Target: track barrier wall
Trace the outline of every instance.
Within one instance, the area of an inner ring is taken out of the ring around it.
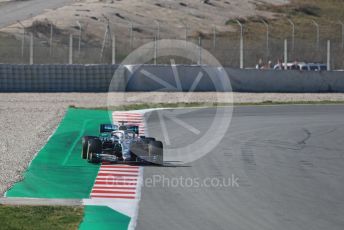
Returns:
[[[16,65],[0,64],[0,92],[107,92],[111,83],[110,91],[155,91],[159,90],[170,91],[189,91],[201,71],[203,75],[194,91],[223,91],[250,92],[286,92],[305,93],[328,92],[344,92],[344,71],[325,71],[319,72],[297,71],[285,71],[267,70],[220,68],[192,65],[177,65],[176,67],[181,84],[179,88],[176,82],[176,78],[170,65],[146,65],[142,66],[138,65],[123,66],[113,65]],[[228,77],[230,78],[231,86],[223,86],[221,79]],[[169,84],[162,86],[162,81]],[[157,78],[148,77],[147,72],[150,76],[154,76]],[[227,75],[222,71],[226,71]]]

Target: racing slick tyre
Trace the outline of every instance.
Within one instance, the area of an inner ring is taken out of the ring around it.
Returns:
[[[86,159],[87,157],[88,141],[91,139],[98,138],[94,136],[85,136],[83,137],[82,138],[82,148],[81,155],[82,159]]]
[[[130,147],[130,157],[131,155],[130,159],[131,161],[136,162],[138,158],[137,157],[138,153],[139,155],[139,150],[140,150],[137,144],[138,143],[133,143]]]
[[[155,141],[155,138],[151,137],[145,137],[142,139],[144,143],[149,144],[151,141]]]
[[[156,160],[153,163],[160,165],[163,165],[163,145],[161,141],[150,141],[149,145],[148,143],[148,148],[149,156],[156,156]]]
[[[96,163],[100,160],[96,158],[96,154],[102,152],[102,142],[98,139],[91,139],[88,141],[87,158],[90,163]]]

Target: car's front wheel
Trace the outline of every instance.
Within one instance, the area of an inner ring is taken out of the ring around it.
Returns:
[[[90,139],[98,138],[94,136],[85,136],[83,137],[82,138],[82,144],[81,157],[82,159],[86,159],[87,157],[87,155],[88,143]]]
[[[90,163],[96,163],[100,160],[96,157],[96,155],[101,153],[102,151],[102,142],[98,139],[91,139],[88,141],[87,158]]]
[[[159,165],[163,165],[163,145],[161,141],[150,141],[148,145],[148,148],[149,156],[156,156],[156,160],[152,163],[155,163]]]

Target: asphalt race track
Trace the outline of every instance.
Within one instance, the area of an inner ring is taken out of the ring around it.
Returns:
[[[227,229],[242,230],[253,229],[306,229],[344,229],[344,146],[344,106],[340,105],[298,106],[284,106],[236,107],[231,125],[220,145],[210,153],[204,157],[183,167],[144,167],[144,179],[159,175],[168,178],[188,177],[195,178],[215,177],[216,178],[237,177],[239,186],[199,188],[187,187],[168,187],[162,183],[143,187],[140,205],[137,229],[143,230],[158,229]],[[203,109],[196,111],[191,110],[182,116],[183,121],[197,125],[202,131],[202,124],[213,117],[215,109]],[[168,120],[166,124],[171,139],[187,142],[194,137],[187,131],[181,131],[179,126]],[[158,117],[155,111],[148,119],[148,127],[152,136],[161,134]]]

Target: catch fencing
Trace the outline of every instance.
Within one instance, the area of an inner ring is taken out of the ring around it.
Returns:
[[[172,39],[183,40],[196,44],[210,52],[224,66],[234,68],[253,68],[261,58],[265,64],[270,60],[274,63],[285,58],[284,41],[288,41],[287,52],[288,61],[327,63],[327,42],[331,41],[330,56],[330,69],[344,69],[344,27],[337,23],[329,25],[319,25],[319,34],[314,26],[310,21],[307,31],[299,31],[297,23],[293,31],[289,24],[283,26],[285,32],[282,37],[278,30],[281,25],[270,25],[266,30],[263,23],[260,29],[252,38],[252,33],[244,25],[242,35],[239,26],[234,22],[231,26],[239,30],[228,32],[219,31],[216,27],[209,27],[206,32],[201,32],[187,25],[168,26],[163,24],[137,25],[129,23],[127,26],[102,23],[91,31],[81,20],[81,27],[74,25],[65,25],[61,23],[52,23],[44,20],[35,22],[30,26],[25,28],[17,27],[18,33],[17,38],[0,34],[0,62],[10,64],[116,64],[120,63],[133,51],[143,45],[151,42],[150,54],[153,58],[155,50],[159,54],[159,39]],[[195,60],[175,59],[176,64],[202,64],[202,56]],[[168,59],[159,58],[155,60],[151,59],[147,64],[170,64]],[[243,44],[241,48],[241,39]]]

